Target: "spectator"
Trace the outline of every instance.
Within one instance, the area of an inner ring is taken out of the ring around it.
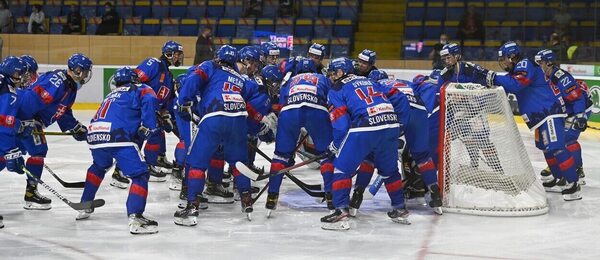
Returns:
[[[293,16],[295,15],[294,8],[294,0],[279,0],[279,2],[278,15],[281,17],[288,17]]]
[[[45,32],[44,24],[45,18],[44,12],[42,10],[42,6],[37,4],[36,4],[34,5],[33,6],[32,13],[31,13],[28,25],[28,32],[34,34],[40,34]]]
[[[212,27],[206,26],[201,30],[201,34],[198,36],[196,44],[196,51],[194,60],[194,64],[199,64],[206,60],[209,60],[213,58],[213,53],[214,51],[212,45]]]
[[[13,29],[13,17],[11,12],[8,7],[6,0],[0,0],[0,33],[11,33]]]
[[[63,34],[80,33],[83,31],[81,29],[82,17],[76,5],[71,5],[70,7],[70,11],[67,16],[67,22],[63,27]]]
[[[563,52],[559,35],[557,32],[551,34],[548,44],[548,49],[552,50],[558,58],[560,64],[561,60],[560,56],[561,57]]]
[[[105,6],[105,12],[103,16],[102,15],[102,20],[101,24],[97,27],[96,35],[101,35],[114,34],[119,33],[120,18],[119,15],[113,7],[113,4],[110,2],[106,2],[104,6]]]
[[[442,63],[440,52],[442,49],[444,45],[448,43],[448,36],[444,33],[443,32],[440,36],[440,41],[434,45],[432,50],[429,55],[429,58],[432,59],[432,69],[442,69],[445,67],[443,61]]]
[[[555,14],[552,20],[555,28],[555,32],[562,37],[564,35],[570,35],[570,31],[569,28],[572,18],[568,11],[566,7],[566,4],[561,4],[558,11]]]
[[[258,17],[262,16],[262,0],[245,0],[244,3],[244,12],[243,17]]]
[[[485,33],[482,20],[480,16],[476,12],[474,5],[469,5],[467,11],[463,16],[460,21],[458,27],[459,29],[457,33],[457,38],[462,42],[467,39],[478,39],[483,43],[485,39]]]

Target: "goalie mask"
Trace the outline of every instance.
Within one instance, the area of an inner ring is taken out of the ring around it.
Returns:
[[[183,64],[184,57],[183,46],[180,44],[174,41],[167,41],[162,48],[162,53],[169,63],[176,67],[177,67]]]

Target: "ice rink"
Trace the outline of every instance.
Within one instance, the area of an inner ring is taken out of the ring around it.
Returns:
[[[54,201],[50,211],[27,211],[22,208],[25,183],[25,176],[2,170],[0,178],[0,214],[4,216],[5,229],[0,229],[0,259],[244,259],[489,259],[600,259],[600,131],[589,129],[581,136],[581,142],[587,185],[582,187],[583,201],[564,202],[560,194],[547,193],[550,209],[549,214],[533,217],[486,217],[455,214],[436,215],[427,207],[414,201],[408,203],[412,225],[408,226],[393,223],[386,215],[390,203],[384,189],[372,200],[365,200],[357,218],[351,221],[351,230],[341,232],[321,230],[319,219],[328,213],[324,204],[319,204],[288,180],[284,180],[279,206],[272,219],[265,219],[265,193],[254,206],[253,221],[249,222],[241,212],[239,203],[228,205],[210,205],[208,210],[201,211],[197,227],[183,227],[173,224],[173,214],[177,208],[178,192],[168,190],[168,183],[150,183],[145,215],[158,221],[160,232],[155,235],[131,235],[128,231],[125,207],[127,191],[109,186],[110,174],[106,177],[96,197],[106,200],[106,206],[97,209],[89,220],[75,221],[76,212],[41,186],[40,192]],[[70,182],[83,181],[92,158],[85,142],[77,142],[69,136],[47,136],[50,149],[45,163],[63,179]],[[523,124],[519,128],[536,172],[545,167],[544,155],[533,146],[533,136]],[[70,200],[78,202],[83,189],[68,189],[61,186],[46,170],[41,178]],[[308,184],[321,182],[319,171],[302,168],[293,173]],[[83,122],[88,122],[94,111],[77,111],[76,115]],[[176,143],[176,137],[169,135],[167,142],[171,152]],[[264,145],[260,148],[271,156],[273,151],[273,145]],[[269,168],[265,159],[257,159],[257,165]],[[59,127],[53,126],[47,131],[56,131]],[[255,184],[264,187],[265,181]]]

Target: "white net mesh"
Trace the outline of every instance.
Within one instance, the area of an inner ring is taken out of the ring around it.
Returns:
[[[549,210],[544,189],[535,174],[516,125],[505,93],[502,88],[490,89],[483,89],[481,85],[473,84],[452,83],[441,90],[442,124],[440,128],[441,133],[440,183],[442,183],[443,204],[445,211],[481,215],[506,216],[523,216],[544,214]]]

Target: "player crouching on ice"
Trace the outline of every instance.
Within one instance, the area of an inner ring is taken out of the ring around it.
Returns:
[[[378,174],[382,176],[391,200],[393,210],[387,214],[395,223],[410,224],[408,218],[409,212],[405,209],[404,194],[401,177],[398,167],[398,141],[402,126],[398,117],[401,111],[396,111],[394,96],[391,96],[389,101],[384,93],[385,91],[380,85],[364,77],[354,75],[351,61],[346,58],[339,58],[333,60],[329,65],[328,70],[329,78],[334,84],[328,95],[330,107],[330,118],[333,128],[333,141],[330,145],[330,152],[335,156],[334,163],[334,173],[332,189],[333,195],[333,203],[336,209],[334,213],[321,218],[322,228],[330,230],[345,230],[350,228],[348,221],[349,211],[349,197],[352,184],[351,176],[367,156],[372,153],[374,165],[378,170]]]
[[[125,67],[116,71],[114,77],[117,88],[107,95],[90,124],[87,139],[93,158],[93,163],[89,168],[87,173],[86,182],[81,201],[84,202],[93,200],[106,172],[112,165],[114,159],[124,175],[132,180],[126,205],[129,219],[129,229],[132,234],[150,234],[158,232],[158,222],[146,218],[142,215],[145,209],[148,187],[149,173],[147,164],[142,158],[139,147],[146,140],[151,136],[158,133],[155,111],[158,105],[158,101],[154,92],[150,87],[144,84],[140,84],[137,75],[132,69]],[[81,211],[75,219],[80,220],[89,218],[94,209]]]

